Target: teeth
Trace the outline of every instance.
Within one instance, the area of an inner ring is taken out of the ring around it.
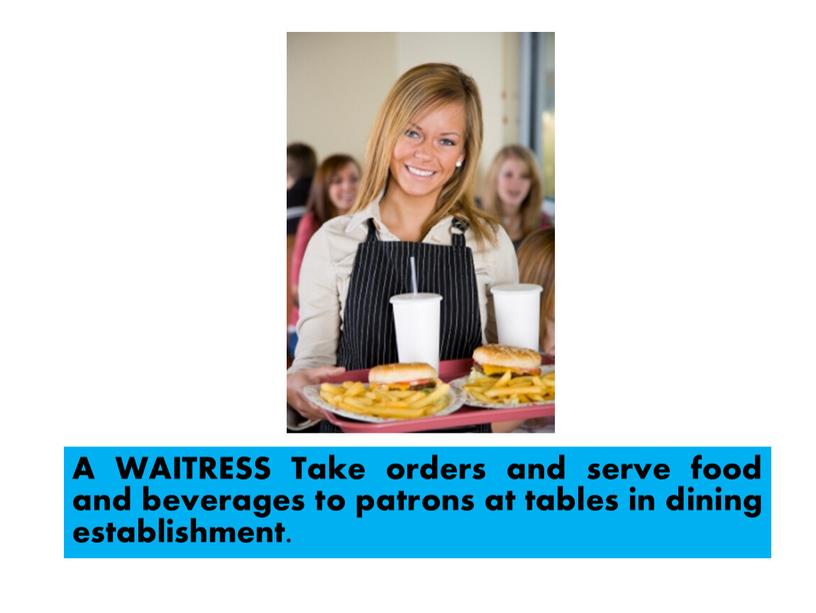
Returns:
[[[426,171],[422,170],[406,165],[406,167],[410,173],[417,176],[425,177],[429,177],[433,174],[433,171]]]

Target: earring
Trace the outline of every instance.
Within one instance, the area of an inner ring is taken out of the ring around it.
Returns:
[[[463,162],[464,161],[460,160],[455,163],[456,168],[461,168]]]

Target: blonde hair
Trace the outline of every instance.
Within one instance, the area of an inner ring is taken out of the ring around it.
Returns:
[[[493,159],[486,178],[486,188],[482,200],[483,205],[486,211],[501,220],[503,211],[497,188],[499,175],[503,163],[509,159],[518,159],[526,165],[531,181],[530,189],[520,207],[520,213],[522,217],[522,236],[525,237],[541,227],[541,199],[542,183],[538,172],[536,159],[530,150],[520,145],[507,145],[500,150]]]
[[[376,118],[367,145],[365,164],[357,199],[351,212],[362,209],[372,202],[388,184],[390,176],[390,162],[398,140],[413,119],[423,112],[450,103],[458,102],[463,104],[466,118],[463,164],[442,188],[435,209],[422,226],[421,233],[423,237],[438,221],[449,215],[464,217],[468,221],[478,241],[488,240],[495,243],[495,230],[489,217],[476,207],[473,192],[473,185],[483,138],[483,124],[481,103],[477,85],[473,79],[451,64],[429,63],[414,67],[402,75],[390,90]]]
[[[547,330],[546,319],[554,320],[555,294],[555,228],[537,230],[524,239],[518,250],[519,279],[521,283],[534,283],[542,286],[539,330],[541,346],[545,346]]]

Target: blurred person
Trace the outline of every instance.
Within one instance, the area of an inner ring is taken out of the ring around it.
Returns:
[[[536,230],[522,242],[518,250],[519,277],[521,283],[531,283],[539,285],[543,288],[541,295],[539,333],[541,351],[550,355],[555,355],[554,322],[555,285],[555,232],[554,228]]]
[[[317,158],[315,152],[309,145],[302,143],[293,143],[287,146],[287,235],[294,235],[299,221],[304,212],[317,164]]]
[[[535,159],[531,151],[521,145],[507,145],[498,152],[491,163],[485,182],[485,189],[480,202],[485,210],[499,220],[517,248],[525,237],[541,227],[549,225],[549,221],[541,212],[542,186]]]
[[[286,243],[287,253],[287,271],[291,266],[292,256],[294,249],[296,230],[304,212],[316,166],[316,154],[310,146],[302,143],[293,143],[287,146],[287,239]],[[295,308],[295,298],[287,284],[286,303],[287,323],[292,316],[292,312]],[[288,355],[288,364],[292,358]]]
[[[495,338],[495,321],[488,319],[487,288],[493,284],[518,282],[518,271],[514,248],[506,232],[475,206],[472,188],[482,144],[483,125],[481,103],[476,83],[456,66],[445,64],[425,64],[410,69],[398,79],[383,103],[370,136],[359,195],[350,215],[339,216],[325,223],[310,240],[303,261],[299,285],[300,311],[296,355],[287,377],[287,402],[304,420],[320,420],[323,414],[303,396],[302,389],[339,373],[398,361],[393,316],[388,297],[410,291],[407,257],[414,254],[418,262],[418,285],[421,291],[442,294],[440,321],[440,360],[469,358],[477,346]]]
[[[289,330],[288,347],[289,353],[293,358],[297,339],[295,328],[299,315],[297,300],[300,270],[304,254],[310,238],[328,220],[348,212],[356,200],[361,171],[359,165],[353,157],[343,154],[336,154],[327,158],[321,163],[314,176],[307,205],[307,209],[298,226],[292,256],[290,270],[290,286],[295,303],[289,318]]]

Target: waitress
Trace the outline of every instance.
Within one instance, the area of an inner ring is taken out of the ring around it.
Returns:
[[[410,257],[415,256],[419,291],[441,294],[440,360],[468,358],[482,342],[495,341],[495,323],[487,301],[489,285],[518,282],[518,269],[513,245],[505,231],[476,207],[473,196],[473,184],[482,143],[483,125],[480,97],[475,81],[450,64],[423,64],[404,73],[390,91],[378,115],[367,146],[366,163],[357,200],[349,215],[337,217],[324,224],[310,241],[301,268],[299,296],[298,348],[287,378],[287,402],[305,420],[320,420],[323,414],[302,395],[302,388],[347,370],[363,369],[398,361],[393,316],[388,298],[411,291]]]

